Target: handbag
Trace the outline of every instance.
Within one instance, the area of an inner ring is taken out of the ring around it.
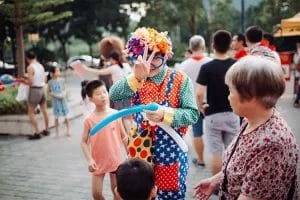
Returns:
[[[17,97],[16,95],[16,100],[20,102],[21,101],[26,101],[28,100],[29,92],[29,86],[25,84],[21,83],[18,88]]]

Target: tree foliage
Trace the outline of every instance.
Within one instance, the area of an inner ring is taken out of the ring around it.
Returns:
[[[65,4],[65,3],[72,2],[72,0],[21,0],[23,1],[14,0],[16,1],[4,1],[0,8],[0,12],[1,12],[6,16],[7,16],[10,21],[14,22],[19,21],[21,25],[25,25],[35,24],[37,25],[51,23],[49,22],[57,21],[64,18],[72,16],[72,12],[68,11],[56,12],[57,7],[58,7]],[[15,13],[15,9],[14,2],[18,1],[20,6],[21,11],[21,15],[20,18],[16,19]]]
[[[294,0],[263,0],[265,1],[261,1],[259,5],[255,6],[251,6],[246,12],[246,24],[247,26],[256,25],[262,26],[264,30],[268,32],[272,32],[273,28],[276,24],[280,24],[281,19],[282,19],[294,16],[296,14],[300,11],[300,3]]]
[[[0,8],[0,12],[6,17],[6,19],[14,24],[16,32],[16,40],[17,58],[18,76],[23,76],[25,72],[24,44],[23,39],[23,27],[29,27],[29,25],[35,25],[33,26],[45,24],[63,19],[72,15],[72,11],[67,11],[57,12],[56,8],[67,3],[73,0],[21,0],[23,1],[17,0],[11,1],[7,0],[2,3]]]

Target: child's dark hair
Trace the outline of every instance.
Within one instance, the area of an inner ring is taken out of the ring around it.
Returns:
[[[47,81],[48,81],[53,78],[53,74],[55,73],[56,69],[57,68],[59,67],[50,66],[52,67],[49,67],[49,72],[47,76]]]
[[[95,80],[89,81],[85,80],[81,82],[82,89],[81,92],[82,98],[84,99],[87,97],[85,96],[92,97],[94,90],[98,88],[98,87],[105,86],[104,82],[101,80]]]
[[[87,95],[85,89],[86,84],[87,86],[88,80],[84,80],[82,81],[81,82],[81,96],[83,100],[85,99]]]
[[[155,176],[154,171],[151,165],[145,161],[138,158],[132,158],[122,163],[118,168],[116,172],[117,190],[123,200],[147,200],[150,196],[151,191],[155,185]]]
[[[225,30],[219,30],[214,33],[213,40],[213,45],[215,50],[220,53],[225,53],[229,50],[232,39],[231,38],[231,33]]]
[[[111,58],[117,61],[118,65],[122,68],[123,68],[122,60],[121,59],[119,53],[118,53],[115,51],[114,51],[110,53],[110,58]]]
[[[36,55],[33,51],[30,51],[26,52],[26,53],[25,57],[31,60],[34,59],[36,59]]]

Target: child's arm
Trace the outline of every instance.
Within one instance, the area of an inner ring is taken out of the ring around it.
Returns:
[[[127,151],[128,142],[129,144],[129,139],[128,134],[130,134],[126,132],[124,125],[122,120],[120,120],[120,129],[121,137],[125,148]]]
[[[91,152],[89,146],[89,131],[85,124],[84,127],[84,129],[81,142],[81,147],[87,161],[88,161],[89,169],[90,172],[94,172],[98,167],[95,162],[93,158],[92,157]]]

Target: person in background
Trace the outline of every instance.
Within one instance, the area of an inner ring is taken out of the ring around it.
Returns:
[[[129,148],[130,157],[136,157],[140,155],[143,158],[154,164],[154,170],[156,177],[156,184],[158,188],[158,199],[184,199],[186,190],[186,180],[188,165],[186,144],[182,137],[186,134],[188,126],[193,124],[197,121],[199,114],[193,92],[192,83],[189,77],[183,73],[179,71],[171,69],[166,65],[166,61],[172,56],[172,44],[168,37],[166,32],[159,32],[155,29],[142,27],[132,33],[127,43],[127,53],[135,63],[132,73],[112,86],[109,93],[112,101],[120,101],[126,99],[132,99],[132,105],[155,103],[159,105],[157,111],[145,111],[145,115],[141,112],[134,114],[135,129],[134,129],[136,136],[140,135],[143,137],[150,134],[151,138],[150,145],[146,145],[153,148],[153,154],[139,154],[140,149]]]
[[[234,59],[238,60],[243,57],[247,55],[248,54],[246,49],[244,48],[246,47],[245,36],[243,34],[239,33],[235,35],[234,35],[232,39],[231,48],[236,51],[235,52],[233,56]]]
[[[214,59],[202,66],[199,74],[197,80],[198,85],[196,94],[199,109],[204,116],[205,116],[203,125],[206,136],[208,149],[211,154],[211,170],[213,175],[217,174],[221,170],[222,164],[222,155],[223,149],[229,145],[234,136],[238,131],[240,127],[240,120],[238,116],[232,112],[232,108],[230,106],[228,98],[229,92],[228,86],[225,85],[225,75],[228,70],[235,61],[234,59],[228,57],[227,52],[229,50],[231,42],[231,36],[230,32],[224,30],[216,31],[213,36]],[[207,104],[204,104],[204,96],[207,95]]]
[[[127,67],[128,63],[126,57],[125,59],[124,48],[124,41],[119,37],[111,35],[112,36],[107,36],[102,39],[99,43],[99,51],[101,60],[100,61],[99,65],[100,69],[106,69],[104,68],[109,67],[112,65],[110,61],[111,61],[111,55],[114,51],[118,56],[118,59],[120,63],[124,66],[123,71],[129,67]],[[114,82],[112,79],[112,75],[111,74],[108,74],[104,75],[99,75],[99,79],[103,80],[105,83],[107,89],[109,90],[111,86]],[[122,72],[121,75],[123,74]],[[113,108],[113,103],[112,106]]]
[[[261,40],[262,45],[266,46],[273,51],[277,52],[276,51],[276,47],[274,41],[274,36],[272,34],[268,33],[264,33],[263,36],[262,42]]]
[[[47,78],[46,77],[44,68],[37,60],[35,53],[31,51],[30,51],[26,53],[26,60],[29,64],[28,68],[27,69],[28,75],[28,79],[24,81],[29,85],[28,108],[28,115],[30,119],[30,121],[34,129],[35,133],[28,138],[28,139],[33,140],[39,139],[41,138],[41,134],[47,136],[50,134],[49,130],[49,118],[47,108],[46,96],[44,87]],[[37,121],[37,120],[35,116],[35,108],[39,105],[44,119],[45,129],[41,132]]]
[[[155,198],[157,193],[157,188],[155,185],[155,174],[153,169],[151,165],[147,162],[137,158],[131,158],[120,165],[116,171],[116,179],[117,185],[116,190],[120,197],[124,200],[150,200]]]
[[[85,87],[86,93],[90,101],[94,103],[96,107],[94,111],[84,120],[84,128],[81,143],[82,150],[88,162],[88,168],[92,175],[92,194],[94,200],[101,200],[105,199],[102,192],[103,188],[103,182],[105,174],[109,173],[110,176],[111,188],[115,200],[119,199],[115,193],[116,181],[116,175],[115,173],[118,167],[125,159],[125,152],[124,145],[127,149],[128,138],[121,120],[114,121],[102,129],[92,137],[89,134],[90,130],[100,121],[112,114],[116,112],[116,110],[109,108],[109,98],[108,93],[103,81],[98,80],[94,80],[87,83]]]
[[[296,43],[296,52],[294,54],[293,58],[293,62],[295,70],[295,86],[296,97],[294,103],[294,107],[300,107],[300,76],[300,43]]]
[[[204,55],[205,49],[205,41],[203,37],[199,35],[195,35],[190,38],[189,43],[189,49],[191,50],[191,54],[189,58],[182,62],[179,69],[180,69],[186,73],[191,79],[193,83],[194,92],[196,92],[197,85],[196,80],[202,66],[203,65],[208,62],[212,60],[212,59]],[[193,163],[198,166],[205,166],[204,161],[203,153],[204,149],[204,145],[202,137],[203,133],[203,115],[201,115],[196,123],[192,125],[193,138],[193,142],[197,157],[192,160]]]
[[[66,99],[66,92],[65,85],[63,79],[60,78],[60,69],[57,67],[51,67],[50,70],[50,74],[51,80],[49,80],[48,85],[48,95],[52,97],[52,103],[53,113],[55,117],[56,138],[59,138],[59,117],[63,117],[65,118],[64,122],[66,126],[66,134],[69,138],[71,136],[70,133],[70,127],[69,120],[67,116],[69,112],[69,111]]]
[[[274,57],[277,59],[273,60],[271,57],[271,61],[272,60],[280,64],[281,64],[281,61],[279,56],[277,52],[272,50],[269,47],[269,43],[267,46],[266,42],[263,42],[263,31],[260,27],[256,26],[251,26],[247,28],[245,34],[246,43],[248,47],[248,54],[253,55],[265,56]],[[266,55],[262,55],[262,51],[264,54]]]
[[[263,30],[258,26],[251,26],[247,28],[245,32],[245,38],[246,44],[248,48],[248,52],[251,53],[252,48],[256,46],[262,46],[261,42],[263,38]]]
[[[297,176],[296,177],[299,152],[299,148],[295,137],[287,123],[281,116],[275,107],[277,101],[283,93],[285,88],[285,83],[283,74],[281,68],[277,63],[263,57],[250,55],[243,58],[235,63],[226,73],[225,81],[229,88],[230,92],[228,98],[234,113],[244,117],[243,123],[239,133],[235,137],[224,153],[222,171],[209,178],[200,181],[195,187],[195,191],[194,195],[199,199],[208,199],[215,190],[220,189],[219,198],[222,200],[228,199],[251,200],[274,200],[272,199],[289,200],[298,199]]]

